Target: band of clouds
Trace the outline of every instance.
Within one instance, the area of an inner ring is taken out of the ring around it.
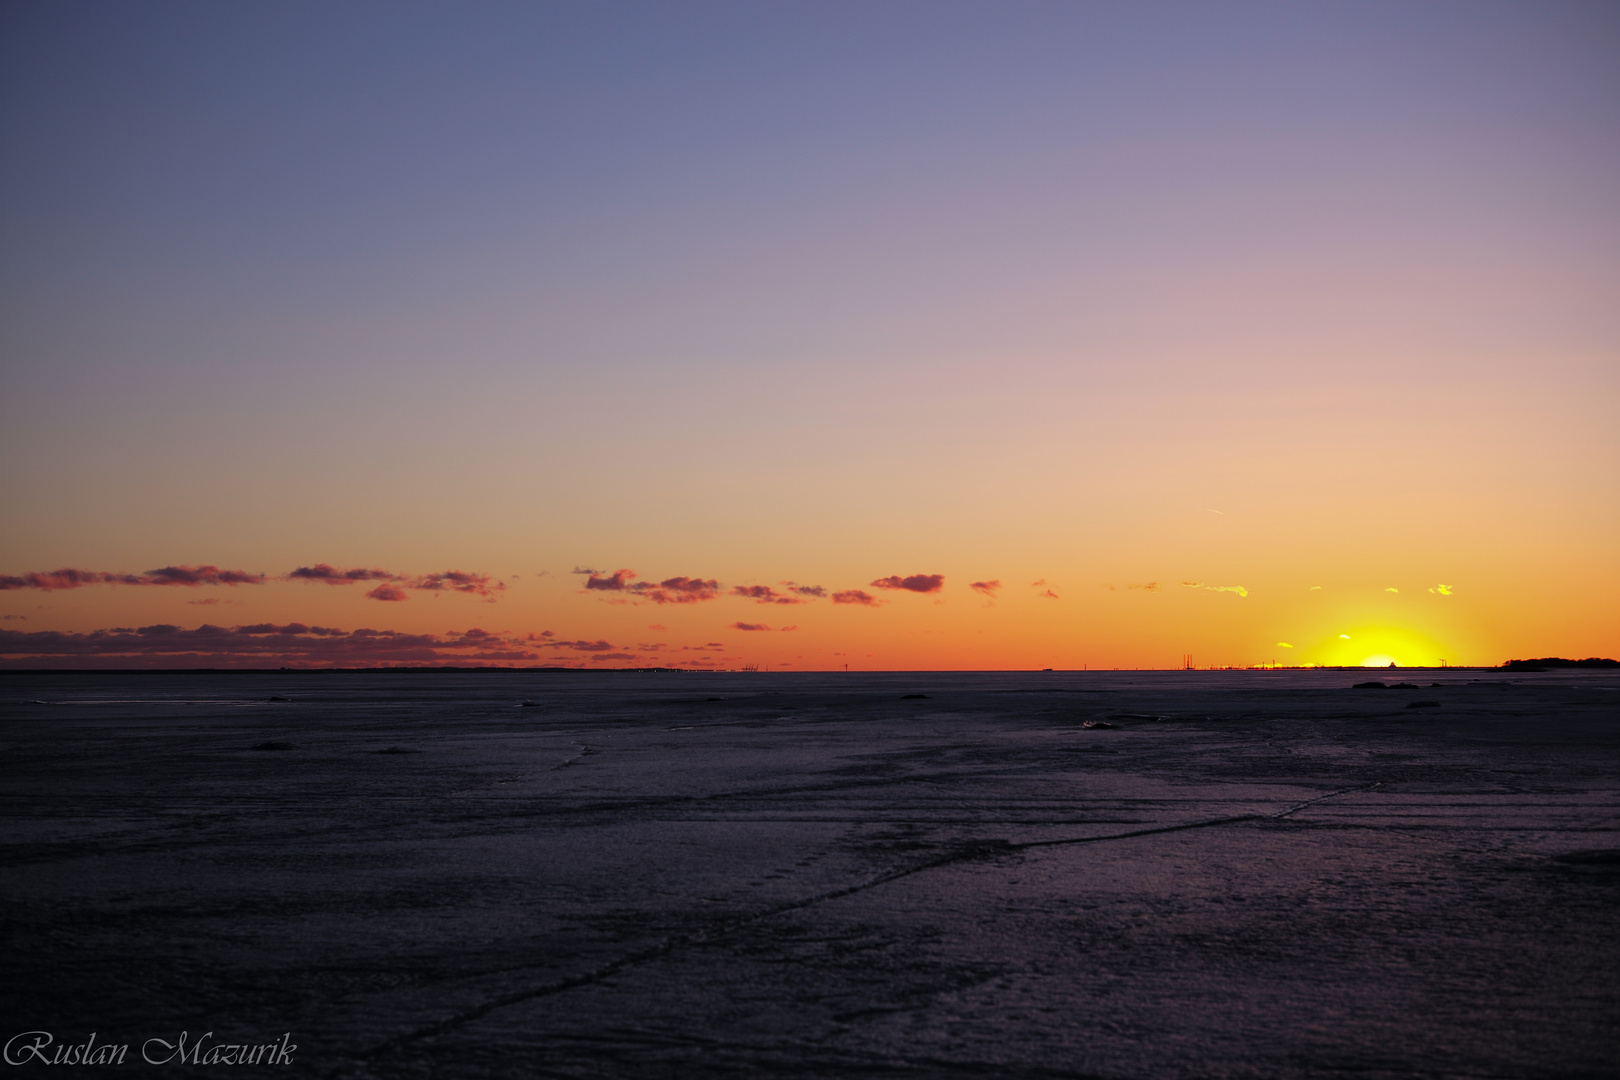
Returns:
[[[267,574],[225,569],[212,565],[190,566],[180,564],[139,573],[103,572],[66,568],[48,572],[32,572],[22,575],[0,575],[0,591],[27,589],[58,591],[100,585],[201,587],[212,586],[263,585],[271,579]],[[436,592],[450,591],[490,598],[507,588],[506,584],[486,574],[452,570],[423,575],[407,575],[374,568],[340,569],[324,563],[295,568],[277,580],[311,582],[337,586],[379,582],[367,595],[376,600],[395,601],[408,599],[405,589]]]
[[[620,569],[609,575],[593,570],[576,568],[575,573],[588,575],[584,590],[623,594],[640,598],[659,604],[687,604],[716,599],[721,592],[718,580],[681,576],[671,577],[658,582],[634,581],[639,576],[630,569]]]
[[[32,572],[22,575],[0,575],[0,591],[31,589],[47,591],[61,591],[96,585],[164,586],[196,587],[206,585],[235,586],[245,584],[263,584],[268,575],[237,570],[224,570],[212,565],[197,566],[169,566],[136,574],[130,573],[98,572],[68,568],[47,572]]]
[[[802,585],[792,581],[781,581],[782,591],[768,585],[735,585],[726,594],[719,580],[683,575],[655,581],[638,580],[640,575],[632,569],[621,568],[611,573],[589,567],[577,566],[572,573],[586,577],[583,591],[609,594],[609,598],[649,601],[658,604],[688,604],[713,600],[725,595],[771,605],[795,605],[826,598],[836,605],[882,606],[878,598],[862,589],[829,590],[821,585]],[[896,574],[876,579],[868,584],[874,588],[927,594],[941,592],[946,578],[941,574],[915,574],[904,576]],[[1000,582],[978,582],[973,586],[980,591],[1000,589]]]
[[[209,565],[173,565],[137,573],[94,571],[72,568],[0,576],[0,591],[21,590],[59,591],[101,585],[201,587],[212,586],[262,585],[273,579],[269,575]],[[453,592],[494,600],[508,585],[489,574],[452,570],[422,575],[403,574],[374,567],[340,568],[324,563],[298,567],[275,580],[343,586],[372,583],[367,598],[395,603],[409,598],[408,591]],[[679,575],[655,581],[641,580],[636,572],[625,567],[611,573],[578,567],[573,572],[586,577],[584,590],[664,604],[692,604],[720,598],[723,587],[717,579]],[[829,590],[821,585],[801,585],[791,580],[780,582],[781,590],[768,585],[736,585],[728,595],[762,604],[795,605],[826,598],[838,605],[877,607],[883,602],[863,589]],[[944,591],[944,574],[919,574],[882,576],[869,582],[869,587],[888,591],[932,594]],[[1246,586],[1182,581],[1182,587],[1249,596]],[[998,578],[970,582],[970,590],[994,599],[1003,586]],[[1030,584],[1043,598],[1059,599],[1043,578]],[[1430,595],[1454,596],[1452,585],[1442,583],[1428,588]],[[1158,582],[1128,584],[1127,589],[1158,592]],[[1393,585],[1384,591],[1399,593]]]
[[[405,575],[374,568],[357,568],[342,570],[325,563],[319,563],[313,566],[297,568],[284,576],[282,580],[311,582],[340,586],[373,581],[381,583],[365,594],[370,598],[382,601],[401,601],[409,598],[403,589],[435,592],[450,591],[492,598],[494,593],[505,591],[508,586],[490,575],[453,570],[424,575]]]
[[[294,622],[280,625],[268,623],[223,627],[207,624],[188,630],[172,624],[109,628],[82,633],[0,630],[0,658],[28,660],[110,660],[182,662],[197,666],[295,664],[322,666],[372,666],[382,664],[482,664],[523,661],[557,661],[565,656],[591,663],[618,661],[647,662],[646,652],[679,652],[699,655],[674,661],[659,659],[660,666],[714,667],[727,658],[714,656],[725,648],[720,641],[674,649],[664,646],[619,647],[605,640],[565,640],[550,631],[520,635],[473,628],[460,633],[416,634],[366,628],[349,631]]]

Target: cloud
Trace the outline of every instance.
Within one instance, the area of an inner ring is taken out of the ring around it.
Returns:
[[[1140,590],[1150,592],[1158,592],[1162,588],[1159,582],[1155,581],[1146,583],[1134,583],[1127,585],[1130,590]]]
[[[405,580],[403,576],[375,568],[369,569],[359,568],[340,570],[328,564],[319,563],[313,566],[297,568],[286,575],[285,580],[300,580],[324,583],[330,585],[346,585],[368,581],[393,582]]]
[[[323,667],[366,667],[382,665],[461,665],[543,660],[522,641],[476,628],[459,634],[438,635],[359,629],[351,631],[296,623],[265,623],[232,627],[204,624],[191,630],[168,624],[96,630],[84,633],[0,631],[0,657],[18,667],[267,667],[291,665]]]
[[[770,631],[772,628],[767,625],[739,621],[732,624],[731,628],[741,631],[755,632],[760,631]]]
[[[266,580],[266,575],[237,570],[224,570],[212,565],[192,566],[165,566],[138,574],[90,571],[66,568],[48,572],[32,572],[22,575],[0,575],[0,590],[35,589],[46,591],[68,590],[98,584],[145,586],[181,586],[261,584]]]
[[[670,603],[679,604],[692,603],[715,599],[719,594],[720,585],[716,580],[679,576],[668,578],[656,583],[636,581],[637,573],[628,569],[619,569],[609,576],[604,576],[598,571],[582,571],[589,575],[584,587],[588,590],[628,593],[661,605]]]
[[[199,566],[171,566],[144,572],[143,577],[148,579],[146,583],[156,585],[177,585],[184,586],[215,585],[262,584],[266,578],[265,574],[254,574],[237,570],[223,570],[212,565]]]
[[[1276,643],[1276,647],[1293,649],[1295,647],[1288,643],[1280,641]]]
[[[941,591],[945,577],[940,574],[915,574],[904,577],[893,575],[875,580],[869,583],[873,587],[922,593],[931,593]]]
[[[635,572],[628,569],[620,569],[605,577],[600,571],[577,568],[573,572],[577,574],[588,574],[588,579],[584,586],[587,591],[624,591],[636,576]]]
[[[0,621],[26,621],[27,617],[19,614],[7,614],[0,617]]]
[[[668,628],[662,624],[649,624],[647,629],[651,631],[663,633],[668,631]]]
[[[1389,593],[1394,593],[1398,594],[1400,590],[1396,587],[1387,587],[1383,590]]]
[[[546,648],[558,648],[587,653],[604,653],[614,651],[617,647],[603,640],[591,641],[578,640],[574,641],[554,641],[546,641],[539,647]]]
[[[1183,581],[1179,583],[1185,587],[1220,592],[1234,593],[1242,598],[1248,596],[1248,590],[1242,585],[1219,585],[1205,584],[1194,581]]]
[[[1046,586],[1047,583],[1046,579],[1039,579],[1030,583],[1030,588],[1040,588]]]
[[[443,572],[421,576],[411,581],[408,588],[429,591],[452,591],[489,597],[494,592],[505,591],[506,583],[493,579],[491,575],[471,573],[454,570],[448,570]]]
[[[219,568],[213,565],[172,565],[137,574],[98,572],[66,568],[50,572],[0,576],[0,591],[27,588],[54,591],[103,584],[141,586],[233,586],[246,584],[261,585],[269,578],[266,574]],[[406,588],[430,591],[452,591],[489,597],[506,589],[506,584],[488,575],[451,570],[414,578],[375,568],[339,569],[323,562],[310,566],[301,566],[282,576],[280,580],[345,585],[363,582],[403,583]],[[404,599],[398,589],[378,588],[367,594],[378,599]]]
[[[655,585],[643,581],[629,587],[629,591],[642,596],[660,605],[668,603],[683,604],[714,600],[719,594],[720,586],[717,580],[678,576],[663,580]]]
[[[862,590],[853,589],[834,592],[831,597],[834,604],[852,604],[868,606],[882,606],[876,598]]]
[[[1050,589],[1046,589],[1041,595],[1042,597],[1057,600],[1061,599],[1060,596]]]
[[[1442,584],[1439,584],[1427,590],[1432,594],[1443,596],[1449,596],[1453,595],[1453,590],[1450,585]]]
[[[800,597],[780,594],[770,587],[765,585],[756,585],[752,586],[735,586],[732,590],[732,595],[748,598],[762,604],[780,604],[784,605],[799,604],[807,602]]]
[[[1307,591],[1320,591],[1323,587],[1319,585],[1312,585]]]
[[[1340,639],[1345,640],[1350,640],[1350,635],[1341,633],[1339,636]]]
[[[570,574],[579,575],[599,575],[601,571],[594,569],[576,565]]]
[[[367,592],[366,596],[374,600],[394,602],[408,600],[408,594],[403,590],[393,585],[384,584],[378,586]]]
[[[823,598],[828,594],[824,586],[812,586],[800,585],[792,581],[783,581],[782,584],[792,592],[804,597],[817,598]]]
[[[999,580],[991,579],[993,580],[971,582],[970,589],[988,597],[994,597],[998,591],[1002,588],[1002,584]]]

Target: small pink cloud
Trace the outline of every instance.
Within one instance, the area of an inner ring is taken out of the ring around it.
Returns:
[[[762,585],[752,586],[735,586],[730,594],[754,600],[756,603],[786,605],[798,604],[806,602],[799,596],[785,595],[777,592],[769,586]]]
[[[376,600],[393,602],[404,601],[408,599],[408,594],[403,590],[391,584],[382,584],[367,592],[367,597]]]
[[[452,591],[488,597],[493,593],[503,591],[507,588],[505,583],[494,579],[491,575],[464,572],[456,570],[448,570],[441,573],[424,575],[410,582],[409,587],[416,590],[435,591]]]
[[[869,582],[875,587],[924,593],[939,592],[943,588],[944,576],[940,574],[915,574],[904,577],[894,575]]]
[[[851,604],[867,606],[880,606],[880,602],[876,598],[862,590],[853,589],[835,592],[830,596],[834,604]]]
[[[319,563],[313,566],[299,567],[284,576],[286,580],[300,580],[324,583],[330,585],[346,585],[368,581],[391,582],[406,580],[401,576],[384,570],[359,568],[341,570],[325,563]]]
[[[741,631],[755,632],[760,631],[770,631],[772,628],[767,625],[739,621],[732,624],[732,628]]]
[[[634,571],[623,569],[617,570],[611,575],[605,576],[599,571],[577,568],[573,573],[589,575],[584,588],[590,591],[624,591],[628,586],[629,582],[637,576]]]
[[[977,581],[970,584],[971,589],[988,597],[994,597],[998,591],[1003,587],[999,580],[989,580],[987,581]]]
[[[627,590],[661,605],[667,603],[682,604],[700,602],[715,599],[719,594],[720,584],[715,580],[677,576],[660,581],[655,585],[645,582],[638,582]]]

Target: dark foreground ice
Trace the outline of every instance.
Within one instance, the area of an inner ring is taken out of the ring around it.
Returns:
[[[2,675],[4,1039],[24,1031],[131,1045],[213,1031],[215,1043],[263,1043],[289,1032],[296,1065],[161,1070],[351,1077],[1600,1077],[1620,1067],[1620,676],[1405,673],[1421,690],[1354,690],[1359,673],[1173,673],[936,675],[492,674]]]

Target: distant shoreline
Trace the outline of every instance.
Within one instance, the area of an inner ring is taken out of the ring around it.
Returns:
[[[0,668],[0,675],[47,674],[108,674],[131,675],[221,674],[289,675],[502,673],[515,674],[670,674],[693,675],[739,674],[794,675],[825,674],[1098,674],[1185,672],[1189,674],[1277,672],[1474,672],[1529,673],[1566,670],[1595,670],[1620,668],[1620,661],[1594,658],[1588,660],[1555,662],[1513,660],[1502,665],[1379,667],[1373,668],[1356,665],[1271,666],[1199,668],[968,669],[875,669],[845,672],[838,669],[813,669],[747,673],[738,669],[699,669],[656,667],[460,666],[396,665],[361,667],[209,667],[177,668],[115,667],[57,668]]]

